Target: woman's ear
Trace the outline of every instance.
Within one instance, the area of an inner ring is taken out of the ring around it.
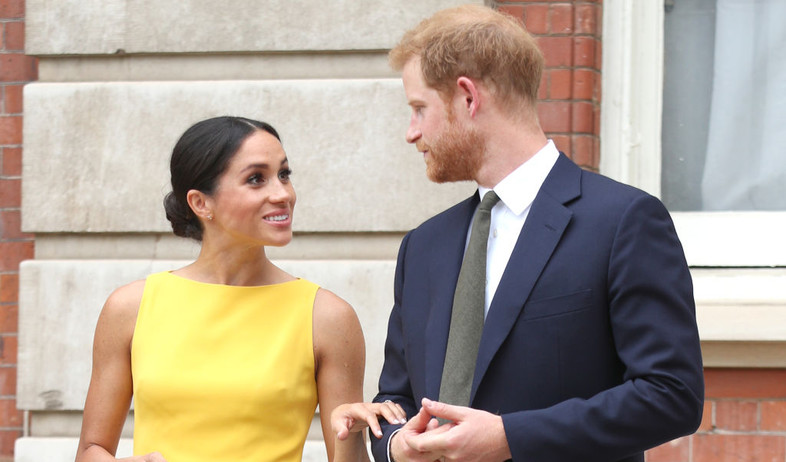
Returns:
[[[480,93],[478,88],[474,81],[470,78],[465,76],[462,76],[457,79],[457,93],[462,99],[462,105],[468,112],[471,117],[474,117],[480,107]]]
[[[200,191],[192,189],[188,191],[186,196],[187,202],[193,213],[200,218],[208,221],[213,219],[213,214],[210,199],[206,194]]]

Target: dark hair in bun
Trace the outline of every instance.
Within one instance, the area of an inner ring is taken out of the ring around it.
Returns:
[[[186,198],[188,191],[194,189],[209,195],[214,192],[218,179],[228,166],[230,160],[238,150],[243,141],[255,131],[262,130],[274,136],[280,141],[280,136],[272,126],[266,123],[241,117],[221,116],[198,122],[185,131],[174,147],[170,162],[172,190],[164,199],[166,218],[170,221],[175,235],[201,241],[203,233],[202,224],[189,206]]]

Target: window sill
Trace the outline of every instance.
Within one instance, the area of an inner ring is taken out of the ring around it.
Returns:
[[[697,310],[697,319],[702,346],[705,367],[786,367],[786,322],[779,321],[786,319],[786,268],[714,269],[694,268],[692,272]]]

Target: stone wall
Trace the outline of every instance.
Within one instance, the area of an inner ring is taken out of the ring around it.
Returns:
[[[24,87],[24,111],[21,217],[25,232],[35,233],[35,256],[21,264],[19,275],[19,335],[17,407],[27,415],[26,436],[16,442],[16,461],[73,460],[90,373],[92,338],[97,316],[107,295],[118,286],[156,271],[181,267],[196,256],[197,245],[172,236],[161,205],[168,188],[168,159],[175,141],[189,125],[204,118],[228,113],[268,121],[281,133],[298,195],[294,241],[286,248],[270,249],[269,255],[286,270],[320,284],[347,299],[359,314],[367,342],[366,399],[373,397],[382,360],[382,348],[392,297],[392,281],[398,244],[405,231],[475,190],[472,184],[434,185],[426,179],[421,157],[404,139],[409,114],[399,77],[387,65],[387,51],[405,31],[436,10],[466,2],[443,0],[405,4],[397,0],[351,1],[229,1],[26,0],[26,55],[38,58],[39,80]],[[318,424],[313,426],[306,449],[306,460],[326,460]],[[119,454],[128,454],[133,415],[129,417]]]

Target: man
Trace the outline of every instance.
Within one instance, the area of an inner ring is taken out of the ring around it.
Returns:
[[[371,438],[376,461],[517,460],[526,462],[595,461],[644,461],[644,450],[694,431],[700,424],[703,399],[703,373],[690,274],[670,217],[659,200],[636,189],[581,169],[557,150],[539,126],[534,106],[544,61],[533,39],[517,21],[484,6],[466,6],[439,12],[410,31],[390,53],[391,66],[400,71],[412,115],[406,138],[423,154],[429,179],[438,182],[474,180],[479,193],[423,223],[404,238],[399,253],[395,283],[395,303],[390,317],[377,403],[389,400],[402,405],[410,419],[404,426],[383,423],[383,438]],[[478,279],[480,283],[477,317],[465,308]],[[473,245],[475,233],[482,243]]]

